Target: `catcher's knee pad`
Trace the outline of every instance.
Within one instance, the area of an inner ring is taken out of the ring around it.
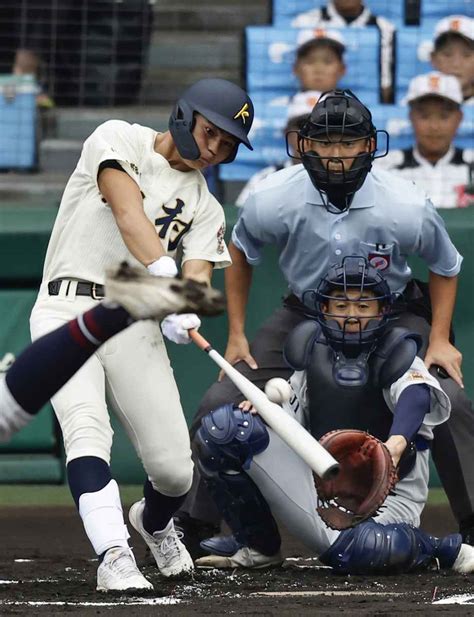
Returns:
[[[369,520],[350,529],[343,531],[331,546],[320,558],[323,563],[332,567],[337,572],[344,574],[394,574],[411,570],[427,568],[436,558],[442,568],[450,568],[456,559],[460,549],[462,540],[460,534],[454,534],[441,538],[437,538],[426,533],[421,530],[406,523],[399,523],[384,525]]]
[[[201,466],[211,472],[232,470],[237,471],[249,468],[253,456],[265,450],[269,442],[269,436],[265,425],[259,416],[244,412],[232,404],[226,404],[204,416],[194,441]]]

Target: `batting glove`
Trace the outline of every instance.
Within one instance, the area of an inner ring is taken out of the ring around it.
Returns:
[[[170,277],[174,277],[178,274],[178,270],[175,261],[170,257],[165,255],[161,257],[147,266],[148,271],[154,276]]]
[[[187,344],[191,342],[188,332],[189,329],[194,329],[198,330],[201,324],[201,321],[197,315],[192,313],[190,314],[172,314],[167,316],[161,323],[161,327],[163,335],[173,342],[179,344]]]

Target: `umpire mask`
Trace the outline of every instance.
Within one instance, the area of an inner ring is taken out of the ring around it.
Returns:
[[[313,300],[316,316],[329,346],[334,351],[333,366],[333,378],[340,386],[362,386],[367,383],[369,376],[368,362],[370,355],[385,332],[389,318],[393,312],[393,296],[386,281],[376,269],[369,265],[365,258],[357,256],[344,257],[341,264],[333,266],[319,284],[317,290],[311,290],[305,293],[304,301]]]
[[[298,154],[313,184],[318,191],[327,210],[334,213],[344,212],[349,208],[356,192],[363,184],[376,156],[378,133],[385,133],[387,141],[385,151],[376,157],[385,156],[388,152],[388,134],[384,131],[377,131],[372,121],[371,113],[350,90],[334,90],[322,94],[306,122],[298,134]]]

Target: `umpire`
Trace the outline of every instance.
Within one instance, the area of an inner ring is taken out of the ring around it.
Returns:
[[[370,112],[352,92],[336,90],[322,95],[306,123],[298,133],[298,151],[302,164],[278,171],[262,181],[246,202],[233,232],[230,248],[233,264],[225,273],[229,320],[229,337],[225,358],[261,388],[273,376],[288,378],[291,371],[284,363],[281,351],[287,334],[304,318],[303,290],[315,287],[330,265],[349,255],[361,255],[382,272],[392,291],[399,294],[404,306],[397,324],[421,335],[423,342],[420,354],[451,400],[452,412],[450,420],[435,429],[432,455],[465,542],[474,543],[474,469],[471,461],[474,448],[474,418],[472,406],[463,389],[460,352],[451,344],[450,331],[462,258],[451,241],[442,220],[426,195],[413,184],[389,172],[372,168],[373,158],[386,155],[377,151],[377,139],[380,133],[374,126]],[[245,315],[253,268],[260,263],[264,244],[275,244],[279,251],[279,265],[291,291],[282,304],[262,326],[250,345],[245,334]],[[210,522],[218,520],[199,480],[197,476],[181,517],[183,523],[192,523],[192,532],[197,528],[194,519]],[[203,415],[225,403],[241,401],[243,397],[226,377],[208,390],[201,403],[192,428],[194,433]],[[406,258],[417,254],[429,268],[429,281],[427,285],[414,280]]]

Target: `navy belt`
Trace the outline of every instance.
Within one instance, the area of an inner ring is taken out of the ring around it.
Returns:
[[[418,434],[415,438],[414,441],[417,451],[423,451],[429,449],[431,444],[427,439]]]
[[[77,284],[75,295],[78,296],[88,296],[94,299],[102,299],[105,294],[104,285],[90,282],[80,281]],[[57,279],[48,283],[48,295],[55,296],[59,295],[61,284],[67,283],[66,296],[69,290],[69,286],[74,282],[72,280],[64,279]]]

